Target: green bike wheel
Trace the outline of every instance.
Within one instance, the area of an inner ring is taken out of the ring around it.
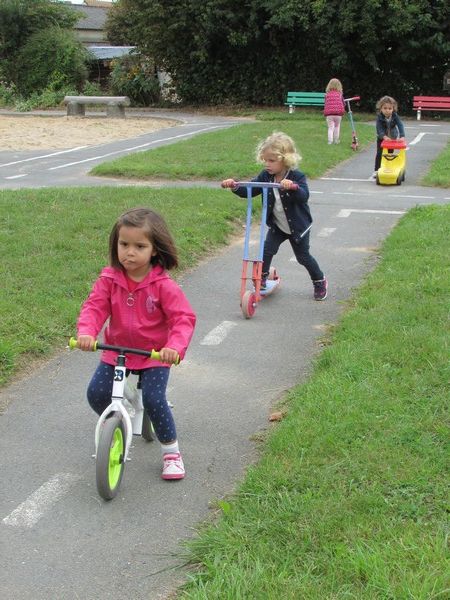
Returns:
[[[106,420],[101,432],[97,450],[96,463],[96,477],[97,489],[100,496],[106,500],[112,500],[117,494],[123,477],[125,446],[126,441],[125,428],[122,420],[115,415]]]

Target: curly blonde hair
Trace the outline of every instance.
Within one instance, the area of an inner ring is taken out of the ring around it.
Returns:
[[[296,168],[301,159],[301,158],[296,149],[294,141],[286,134],[282,132],[275,132],[258,145],[256,152],[256,159],[258,163],[265,163],[264,156],[263,156],[267,151],[272,152],[277,155],[278,160],[282,161],[287,168]]]

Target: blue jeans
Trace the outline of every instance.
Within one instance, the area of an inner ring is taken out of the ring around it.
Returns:
[[[294,240],[293,236],[285,233],[275,225],[271,225],[268,230],[264,246],[262,273],[268,275],[273,257],[277,253],[280,246],[284,241],[289,240],[291,246],[297,261],[307,269],[312,281],[324,279],[324,275],[315,258],[310,254],[309,249],[310,232],[309,231],[301,238]]]
[[[175,423],[169,406],[166,399],[166,390],[170,369],[166,367],[154,367],[141,370],[142,376],[142,393],[143,405],[151,420],[158,440],[162,443],[174,442],[177,438]],[[92,378],[87,391],[87,399],[92,408],[99,416],[111,402],[114,372],[114,365],[100,362]]]

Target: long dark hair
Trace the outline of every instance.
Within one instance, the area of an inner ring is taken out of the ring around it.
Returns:
[[[178,267],[178,252],[174,241],[165,221],[161,215],[153,210],[143,207],[138,207],[127,211],[118,218],[110,234],[109,241],[109,256],[111,266],[117,269],[123,268],[118,259],[118,244],[119,232],[122,226],[142,228],[153,247],[156,254],[152,257],[150,262],[154,265],[158,264],[166,270],[170,270]]]

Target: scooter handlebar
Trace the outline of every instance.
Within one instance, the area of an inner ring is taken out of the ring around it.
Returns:
[[[360,100],[360,96],[357,96],[353,97],[344,99],[345,102],[356,101]]]
[[[230,189],[235,189],[240,186],[250,188],[281,188],[281,184],[273,182],[258,182],[234,181],[234,186]],[[293,181],[288,189],[293,191],[297,190],[299,186],[295,183]],[[222,181],[221,186],[223,188],[228,188],[228,186],[224,186]]]
[[[108,350],[115,351],[121,353],[127,354],[127,353],[145,356],[155,360],[161,361],[159,352],[155,350],[147,351],[139,349],[130,348],[105,344],[95,341],[92,351],[103,350]],[[75,349],[78,347],[76,338],[71,337],[69,341],[69,349]],[[178,365],[180,361],[180,357],[178,355],[175,365]]]

